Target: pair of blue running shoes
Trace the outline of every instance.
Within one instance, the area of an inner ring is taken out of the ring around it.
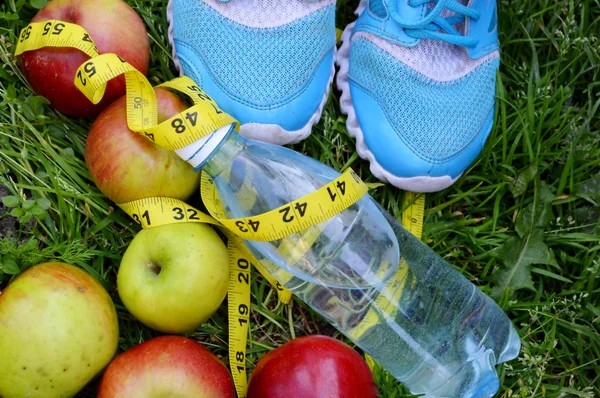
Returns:
[[[309,136],[313,125],[319,121],[338,65],[336,83],[341,93],[340,108],[347,116],[347,130],[356,140],[358,154],[369,161],[371,172],[381,180],[403,189],[418,192],[436,192],[452,185],[480,153],[493,126],[496,80],[499,58],[496,0],[362,0],[356,12],[358,18],[343,31],[341,48],[336,48],[335,0],[170,0],[168,8],[169,38],[173,46],[174,59],[181,72],[195,80],[224,110],[240,121],[242,136],[282,145],[299,142]]]

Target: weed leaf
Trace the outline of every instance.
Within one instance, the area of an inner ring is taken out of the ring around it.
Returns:
[[[517,178],[509,188],[514,198],[523,195],[526,191],[529,183],[531,183],[537,174],[537,166],[529,166],[526,170],[519,174]]]
[[[523,237],[527,234],[532,232],[536,228],[544,228],[548,226],[553,219],[553,216],[551,206],[554,196],[550,191],[547,185],[543,182],[539,184],[540,187],[537,194],[537,203],[534,203],[528,206],[520,212],[517,218],[515,228],[520,237]]]
[[[51,203],[48,199],[44,198],[40,198],[36,200],[37,205],[44,210],[48,210],[51,205]]]
[[[497,257],[501,258],[506,266],[506,269],[496,273],[493,278],[496,284],[492,291],[492,297],[496,299],[500,298],[507,289],[513,291],[524,288],[534,289],[533,282],[531,278],[531,265],[536,264],[558,265],[552,252],[543,241],[543,230],[536,229],[524,238],[516,237],[512,237],[499,248],[492,253]]]
[[[2,198],[2,201],[3,205],[9,208],[17,207],[19,205],[20,201],[18,197],[16,196],[6,196]]]
[[[492,251],[492,256],[502,260],[506,268],[494,274],[493,280],[496,284],[492,291],[492,298],[499,299],[508,290],[512,292],[524,288],[535,289],[531,277],[531,265],[536,264],[544,264],[558,266],[553,253],[544,242],[544,229],[553,219],[551,204],[554,197],[545,183],[537,182],[534,202],[521,211],[517,218],[515,228],[518,235],[509,239],[500,247]]]
[[[14,260],[9,259],[5,259],[0,262],[0,271],[1,271],[6,274],[10,275],[14,275],[19,274],[20,270],[18,266]]]
[[[576,190],[578,195],[580,195],[583,197],[587,197],[600,203],[600,175],[598,175],[586,182],[578,186]]]
[[[46,0],[30,0],[30,3],[33,8],[40,9],[44,7],[48,1]]]

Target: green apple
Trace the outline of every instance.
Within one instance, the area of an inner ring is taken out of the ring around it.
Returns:
[[[83,270],[71,265],[60,263],[45,263],[30,268],[14,280],[0,295],[0,397],[41,397],[45,398],[73,396],[110,363],[117,350],[119,334],[118,321],[114,305],[109,295],[99,282]]]
[[[152,328],[161,332],[171,334],[181,334],[189,332],[208,320],[218,308],[226,295],[229,277],[229,257],[226,247],[215,231],[209,225],[194,223],[182,223],[161,226],[140,231],[135,237],[123,256],[117,278],[118,291],[124,305],[139,321]]]

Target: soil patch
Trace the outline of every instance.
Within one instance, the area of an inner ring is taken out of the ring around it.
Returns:
[[[14,217],[5,215],[11,211],[11,209],[7,208],[2,204],[1,199],[6,196],[11,195],[7,188],[0,184],[0,238],[4,238],[10,235],[14,235],[17,229],[17,219]]]

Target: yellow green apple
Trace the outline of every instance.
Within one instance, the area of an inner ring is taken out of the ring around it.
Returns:
[[[218,308],[226,295],[229,277],[229,257],[226,247],[215,231],[209,225],[194,223],[181,223],[161,226],[140,231],[135,237],[123,256],[117,278],[118,291],[122,301],[131,314],[144,324],[163,333],[180,334],[190,332],[208,320]]]
[[[0,294],[0,397],[41,397],[45,398],[73,396],[109,364],[117,349],[119,333],[118,322],[114,305],[109,295],[99,282],[86,272],[74,266],[62,263],[43,263],[27,270],[6,287]]]

